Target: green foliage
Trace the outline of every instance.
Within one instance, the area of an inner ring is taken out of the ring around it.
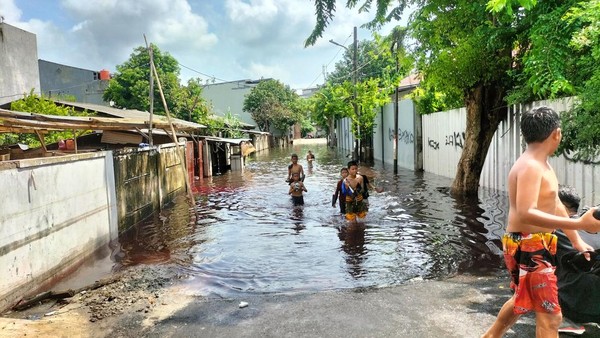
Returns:
[[[48,115],[65,116],[89,116],[88,112],[79,112],[70,107],[58,106],[51,100],[35,95],[32,90],[30,94],[21,99],[11,103],[11,110],[17,111]],[[42,146],[36,134],[28,134],[22,133],[18,134],[10,133],[4,133],[0,135],[0,145],[9,145],[19,143],[27,144],[31,148],[36,148]],[[73,131],[52,131],[42,135],[46,144],[55,143],[62,139],[63,140],[75,137]],[[86,132],[77,131],[78,135],[88,133]]]
[[[359,115],[357,116],[353,114],[351,116],[352,122],[352,131],[356,139],[364,139],[373,134],[373,130],[376,125],[375,122],[375,118],[379,110],[375,108],[381,107],[390,102],[390,97],[387,92],[380,91],[378,79],[371,79],[369,80],[358,83],[356,89],[356,101],[358,105]]]
[[[487,10],[494,12],[498,12],[505,11],[508,15],[512,16],[514,12],[514,7],[521,7],[527,10],[531,9],[537,4],[537,0],[490,0],[487,4]]]
[[[271,79],[262,81],[252,89],[245,99],[243,105],[243,110],[249,112],[261,131],[270,131],[271,127],[282,132],[286,132],[289,127],[300,120],[301,111],[298,102],[299,96],[287,86],[276,80]]]
[[[349,46],[346,50],[342,60],[335,64],[335,70],[328,77],[325,89],[320,92],[323,97],[316,97],[313,112],[313,119],[322,127],[328,130],[332,124],[331,121],[342,117],[350,117],[352,121],[352,132],[357,139],[364,139],[372,135],[375,118],[379,108],[390,101],[390,96],[401,80],[410,73],[414,61],[408,54],[405,47],[406,27],[397,26],[389,35],[384,37],[374,34],[374,40],[365,40],[358,43],[356,85],[351,83],[354,79],[353,47]],[[353,114],[353,103],[358,107],[358,114]],[[329,102],[323,102],[325,96]]]
[[[309,100],[311,115],[312,120],[319,126],[324,129],[329,133],[331,122],[344,117],[349,117],[353,112],[353,107],[351,102],[352,92],[352,84],[347,81],[345,83],[336,85],[329,83],[313,94]]]
[[[576,63],[580,78],[574,82],[578,84],[579,91],[578,95],[579,103],[573,110],[563,113],[562,118],[563,141],[559,150],[567,153],[576,160],[590,162],[600,157],[600,94],[600,44],[600,0],[595,0],[587,2],[581,2],[570,8],[563,18],[568,23],[577,27],[571,38],[570,45],[579,56]]]
[[[241,122],[238,116],[234,116],[231,112],[228,111],[223,118],[226,128],[223,135],[224,137],[235,138],[241,138],[243,135]]]
[[[201,79],[197,78],[193,78],[188,81],[187,86],[182,86],[179,93],[178,104],[179,108],[175,117],[189,121],[200,123],[200,121],[205,121],[207,117],[211,114],[211,109],[207,101],[202,96],[202,86]]]
[[[301,135],[304,136],[315,131],[315,129],[313,125],[311,123],[310,119],[303,119],[301,122]]]
[[[219,136],[219,133],[223,131],[226,128],[224,119],[219,116],[209,115],[199,119],[197,122],[207,127],[203,132],[203,134],[213,136]]]
[[[150,58],[147,49],[141,46],[135,48],[129,59],[125,63],[116,66],[117,72],[110,81],[108,86],[103,95],[104,101],[113,101],[117,107],[145,111],[149,111],[150,100],[149,95]],[[180,70],[178,62],[168,53],[162,53],[158,47],[151,45],[153,52],[153,59],[158,74],[165,98],[169,110],[178,116],[179,107],[178,103],[178,99],[180,87],[179,82],[179,74]],[[158,85],[154,85],[154,112],[158,114],[164,115],[165,111],[160,94]]]

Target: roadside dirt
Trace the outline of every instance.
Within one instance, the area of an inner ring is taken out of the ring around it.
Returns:
[[[188,303],[192,298],[176,292],[178,281],[185,277],[169,266],[138,266],[131,267],[120,273],[118,278],[113,282],[94,290],[84,291],[70,298],[44,301],[31,308],[21,311],[11,311],[4,313],[0,319],[0,337],[48,336],[55,337],[97,337],[108,336],[114,328],[114,322],[123,314],[139,313],[147,319],[143,325],[152,325],[153,320],[159,320]]]

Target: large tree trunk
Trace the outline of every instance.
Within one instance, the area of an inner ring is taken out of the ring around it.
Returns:
[[[466,123],[465,142],[462,154],[458,164],[456,175],[451,188],[452,195],[456,197],[476,197],[478,192],[480,177],[491,141],[497,129],[499,124],[507,116],[507,108],[503,102],[504,91],[500,87],[491,85],[492,86],[479,86],[471,90],[466,99],[467,119]]]

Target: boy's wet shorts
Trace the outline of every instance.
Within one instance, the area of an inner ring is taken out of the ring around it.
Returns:
[[[549,313],[559,313],[561,310],[558,299],[557,278],[555,274],[555,258],[557,242],[557,236],[552,233],[536,233],[532,234],[518,233],[505,233],[502,240],[505,262],[511,276],[511,287],[515,293],[514,314],[523,314],[531,311]]]
[[[295,206],[304,205],[304,201],[303,196],[291,196],[293,205]]]
[[[368,206],[365,202],[362,195],[358,194],[357,196],[349,195],[345,195],[346,203],[346,219],[352,221],[358,218],[365,218],[367,214],[368,210]]]

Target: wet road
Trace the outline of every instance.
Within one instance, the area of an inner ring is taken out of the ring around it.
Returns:
[[[360,167],[359,171],[385,190],[381,193],[371,192],[369,214],[361,225],[348,227],[338,208],[331,207],[331,200],[341,167],[347,163],[347,158],[325,147],[312,145],[264,152],[248,159],[244,172],[232,172],[195,182],[198,190],[196,205],[200,218],[190,225],[190,212],[185,200],[180,200],[167,212],[125,234],[112,255],[118,267],[142,263],[175,263],[188,277],[185,282],[191,294],[227,297],[241,293],[278,293],[340,289],[401,284],[414,278],[431,278],[446,277],[462,272],[481,274],[495,274],[501,268],[499,242],[505,215],[505,196],[482,191],[479,203],[460,203],[445,193],[452,180],[437,176],[400,169],[398,175],[393,175],[391,168],[385,168],[379,163],[372,167]],[[285,178],[291,152],[298,153],[306,174],[305,206],[292,207]],[[309,169],[305,157],[310,148],[316,155],[316,163]]]

